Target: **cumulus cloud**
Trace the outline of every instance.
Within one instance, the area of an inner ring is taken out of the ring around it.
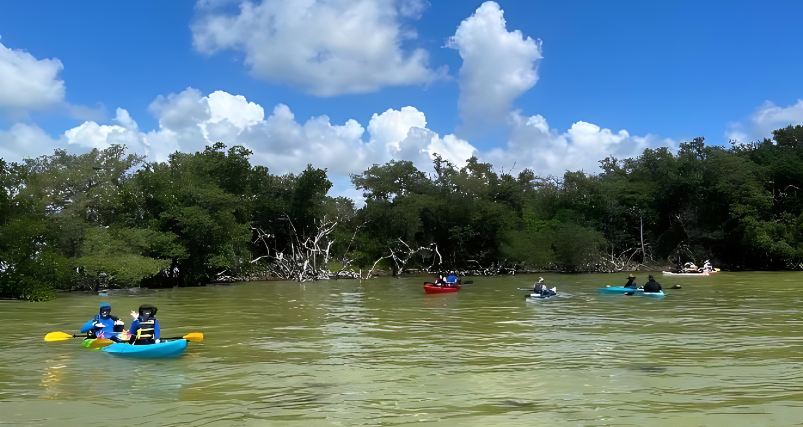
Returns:
[[[244,60],[254,76],[275,83],[282,83],[310,94],[321,96],[371,92],[389,86],[411,85],[427,83],[436,78],[438,74],[428,67],[428,53],[422,49],[404,50],[401,45],[403,41],[417,37],[415,32],[402,27],[402,19],[418,18],[428,3],[421,0],[264,0],[260,3],[245,1],[240,4],[239,14],[231,15],[216,7],[216,2],[203,1],[198,4],[199,16],[192,29],[195,48],[202,53],[213,54],[222,50],[233,49],[244,53]]]
[[[343,124],[333,124],[327,116],[312,117],[304,122],[298,121],[289,106],[277,104],[267,118],[263,107],[240,96],[218,91],[206,96],[196,89],[189,88],[179,93],[156,97],[148,109],[158,119],[159,127],[144,133],[125,109],[119,108],[111,124],[101,125],[91,120],[66,131],[59,141],[50,140],[40,129],[19,125],[4,135],[2,141],[14,142],[14,148],[8,150],[10,159],[18,159],[30,153],[19,149],[26,139],[34,142],[45,141],[49,147],[57,143],[82,149],[105,148],[113,144],[125,144],[131,151],[147,155],[150,161],[165,161],[174,151],[189,152],[199,151],[216,142],[223,142],[229,146],[241,145],[253,151],[253,163],[267,166],[274,174],[299,173],[311,162],[315,167],[327,168],[333,176],[362,172],[373,164],[382,164],[392,159],[413,161],[419,168],[429,170],[435,153],[461,166],[475,150],[468,142],[449,135],[443,137],[426,128],[426,116],[414,107],[404,107],[399,110],[392,109],[372,116],[366,129],[352,118]],[[41,148],[36,148],[34,155],[42,154]]]
[[[570,129],[563,133],[550,128],[545,118],[539,115],[530,117],[522,116],[518,111],[509,115],[512,131],[508,144],[503,148],[496,148],[479,155],[480,160],[491,163],[497,167],[512,168],[515,164],[517,169],[532,168],[537,174],[562,176],[566,171],[584,170],[588,173],[599,173],[599,165],[598,161],[610,155],[620,158],[634,157],[640,155],[645,148],[676,145],[670,140],[662,140],[650,134],[644,137],[632,136],[624,129],[616,133],[593,124],[581,121],[574,123]]]
[[[458,50],[463,62],[459,75],[460,96],[458,102],[459,110],[465,125],[471,128],[487,123],[503,123],[513,107],[514,100],[535,85],[538,79],[537,68],[541,58],[541,43],[523,35],[519,30],[507,31],[503,13],[498,4],[491,0],[482,4],[473,15],[460,24],[454,36],[450,38],[447,46]]]
[[[0,157],[8,162],[19,161],[24,158],[32,158],[48,154],[52,154],[54,149],[64,145],[62,141],[52,139],[49,135],[36,125],[30,125],[22,123],[16,123],[9,130],[5,131],[0,130]]]
[[[33,110],[42,110],[64,102],[65,86],[63,80],[58,79],[58,74],[64,67],[58,58],[39,60],[26,51],[7,48],[0,42],[0,110],[22,111]]]
[[[803,99],[798,99],[797,103],[793,105],[785,107],[779,107],[770,101],[766,101],[756,109],[747,122],[733,122],[729,123],[725,136],[730,140],[735,140],[744,143],[755,140],[759,140],[772,137],[772,131],[777,129],[786,127],[790,125],[803,125]]]

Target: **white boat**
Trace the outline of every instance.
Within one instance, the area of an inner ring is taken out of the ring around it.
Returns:
[[[709,276],[710,274],[717,273],[716,269],[715,271],[692,272],[675,273],[666,271],[662,271],[663,275],[668,276],[696,276],[700,277],[705,276]]]

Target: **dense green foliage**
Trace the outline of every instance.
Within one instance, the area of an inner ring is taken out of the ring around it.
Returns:
[[[150,163],[118,146],[74,156],[59,149],[52,155],[10,164],[0,159],[0,296],[37,300],[51,298],[54,290],[97,289],[104,287],[198,285],[224,274],[243,278],[270,263],[267,247],[282,248],[300,236],[313,236],[324,218],[337,219],[332,252],[347,253],[355,267],[367,267],[388,254],[436,246],[438,251],[419,252],[410,262],[425,267],[438,260],[443,268],[473,268],[497,265],[568,271],[611,271],[657,260],[673,262],[712,260],[715,265],[736,269],[799,269],[803,253],[803,126],[773,131],[773,139],[728,147],[706,146],[701,138],[681,144],[676,154],[666,148],[646,149],[639,158],[601,160],[601,173],[568,172],[562,177],[543,177],[528,169],[515,175],[497,172],[474,157],[461,169],[436,156],[433,174],[424,173],[408,161],[392,161],[352,176],[354,186],[364,191],[365,205],[357,210],[351,200],[326,196],[332,185],[325,170],[309,167],[297,175],[272,176],[265,167],[250,165],[248,149],[217,144],[197,153],[173,153],[167,162]]]

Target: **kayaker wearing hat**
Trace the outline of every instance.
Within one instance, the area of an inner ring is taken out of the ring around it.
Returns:
[[[630,288],[637,289],[638,287],[635,283],[636,276],[635,276],[632,274],[631,273],[628,277],[628,281],[627,282],[624,286],[626,288]]]
[[[647,283],[644,285],[643,289],[645,293],[656,293],[662,291],[661,285],[657,282],[655,280],[653,276],[649,274]]]
[[[556,295],[556,288],[549,289],[543,284],[544,280],[544,277],[539,277],[539,281],[534,285],[533,293],[541,294],[539,295],[544,296],[552,296]]]
[[[117,341],[117,334],[124,331],[124,322],[118,318],[111,315],[111,305],[107,302],[102,302],[99,309],[99,313],[81,327],[80,332],[87,333],[90,338],[102,338],[111,339]]]
[[[138,314],[132,311],[130,314],[136,318],[132,323],[128,333],[129,335],[129,342],[136,345],[140,345],[153,344],[159,342],[160,336],[160,328],[158,320],[154,317],[158,309],[154,305],[144,304],[139,307]]]

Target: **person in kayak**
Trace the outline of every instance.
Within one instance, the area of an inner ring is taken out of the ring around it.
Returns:
[[[124,330],[124,322],[118,318],[111,315],[111,305],[107,302],[102,302],[99,309],[99,313],[81,327],[80,332],[87,333],[89,338],[104,338],[119,341],[118,334]]]
[[[137,345],[142,345],[158,343],[160,338],[160,328],[159,323],[155,316],[158,309],[154,305],[144,304],[139,307],[138,314],[132,311],[131,315],[137,317],[132,323],[128,333],[129,337],[129,343]]]
[[[449,287],[456,287],[458,283],[459,279],[459,278],[455,273],[454,271],[451,271],[445,280],[446,282],[446,286]]]
[[[539,277],[539,281],[534,285],[533,293],[535,293],[545,297],[552,296],[556,295],[556,288],[549,289],[543,284],[544,280],[542,277]]]
[[[627,283],[623,287],[628,288],[638,289],[638,287],[636,283],[635,282],[636,277],[632,274],[630,274],[627,279],[628,279]]]
[[[662,290],[661,285],[657,282],[655,280],[653,276],[649,274],[647,283],[644,285],[643,289],[645,293],[654,293],[661,292]]]

